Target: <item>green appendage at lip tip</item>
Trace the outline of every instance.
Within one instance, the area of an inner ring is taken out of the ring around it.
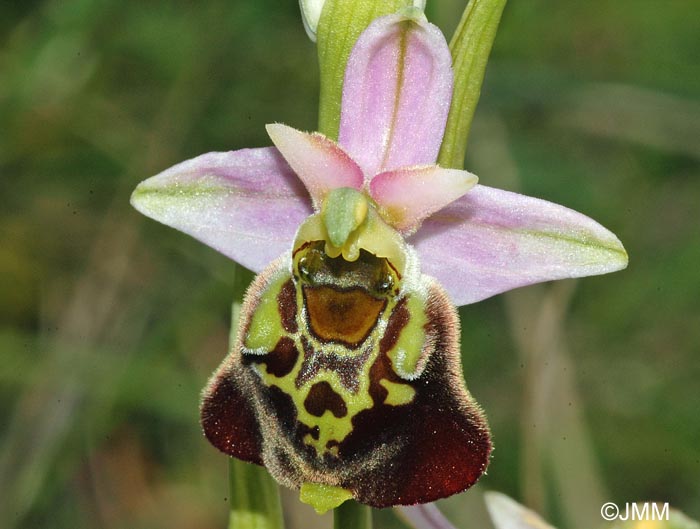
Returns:
[[[302,484],[300,491],[300,501],[313,507],[318,514],[322,514],[337,507],[346,501],[352,498],[352,493],[348,490],[341,487],[316,483],[307,482]]]

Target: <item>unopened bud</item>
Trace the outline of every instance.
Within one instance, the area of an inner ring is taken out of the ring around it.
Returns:
[[[325,0],[299,0],[303,24],[310,39],[315,42],[316,40],[316,32],[321,13]]]

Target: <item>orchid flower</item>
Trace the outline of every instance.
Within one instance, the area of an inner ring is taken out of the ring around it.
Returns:
[[[486,418],[465,387],[460,360],[459,323],[455,306],[474,302],[517,287],[542,281],[610,272],[626,266],[626,254],[617,237],[592,220],[563,206],[479,185],[470,172],[436,166],[452,93],[451,57],[442,33],[415,10],[376,19],[360,36],[347,62],[338,141],[277,123],[266,126],[274,147],[205,154],[177,165],[138,185],[131,202],[140,212],[197,238],[259,274],[245,295],[236,343],[204,390],[201,412],[204,434],[215,447],[232,456],[265,466],[279,483],[301,489],[301,498],[322,511],[351,498],[375,507],[426,503],[464,490],[476,482],[488,466],[491,444]]]

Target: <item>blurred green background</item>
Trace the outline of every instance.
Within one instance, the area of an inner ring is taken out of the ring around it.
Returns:
[[[0,3],[0,526],[7,528],[223,528],[227,517],[226,460],[203,439],[198,426],[198,393],[227,350],[230,303],[253,276],[193,239],[139,216],[127,203],[136,183],[182,160],[209,151],[268,145],[263,124],[278,121],[306,130],[315,130],[318,81],[314,46],[303,32],[296,1],[249,0],[221,1],[50,0]],[[485,184],[516,190],[567,205],[595,218],[618,235],[630,253],[630,268],[617,274],[523,289],[462,309],[464,364],[468,386],[490,417],[496,448],[490,470],[477,489],[441,503],[463,529],[486,527],[479,488],[504,491],[564,528],[598,527],[602,502],[661,501],[700,519],[700,42],[698,0],[593,0],[585,2],[510,0],[496,41],[468,149],[467,165]],[[429,0],[428,16],[450,36],[466,1]],[[284,493],[290,527],[326,527],[329,521],[300,508],[294,493]],[[401,527],[392,510],[376,513],[377,527]]]

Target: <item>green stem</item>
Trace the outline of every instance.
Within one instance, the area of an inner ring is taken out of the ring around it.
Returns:
[[[228,529],[284,529],[281,503],[277,484],[264,467],[231,458],[229,462],[230,508]]]
[[[450,44],[455,78],[453,95],[445,132],[437,163],[444,167],[463,168],[468,137],[475,110],[479,99],[487,63],[506,0],[470,0]]]
[[[372,520],[370,507],[360,504],[353,500],[348,500],[334,510],[334,529],[372,529]]]

